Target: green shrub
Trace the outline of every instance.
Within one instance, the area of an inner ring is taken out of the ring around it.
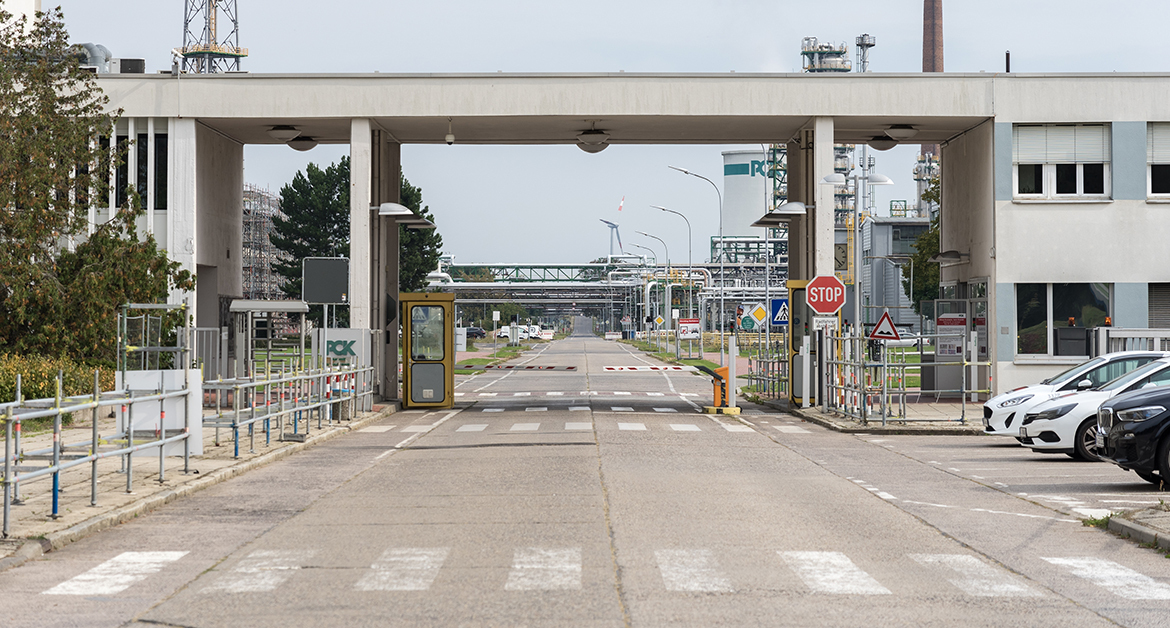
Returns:
[[[94,383],[94,371],[93,367],[62,358],[23,355],[0,353],[0,403],[15,401],[17,375],[22,375],[22,398],[27,399],[42,399],[56,397],[56,379],[59,372],[63,373],[63,396],[92,394]],[[101,391],[109,391],[114,389],[114,370],[107,367],[98,368]]]

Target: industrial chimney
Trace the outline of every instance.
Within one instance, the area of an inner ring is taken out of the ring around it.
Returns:
[[[943,29],[942,0],[924,0],[922,67],[922,72],[944,72],[943,47]],[[923,144],[922,149],[923,155],[939,155],[939,146],[935,144]]]

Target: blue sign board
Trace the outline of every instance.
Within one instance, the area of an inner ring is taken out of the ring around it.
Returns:
[[[770,303],[771,317],[771,321],[772,325],[785,326],[789,324],[790,313],[789,312],[789,302],[788,298],[772,298]]]

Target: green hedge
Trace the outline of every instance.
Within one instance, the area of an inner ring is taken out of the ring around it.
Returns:
[[[15,401],[17,373],[22,376],[22,395],[24,399],[36,399],[53,398],[56,394],[56,379],[59,371],[63,373],[63,396],[92,394],[94,383],[94,368],[68,359],[0,353],[0,403]],[[106,391],[114,390],[114,369],[104,367],[99,369],[99,379],[101,390]]]

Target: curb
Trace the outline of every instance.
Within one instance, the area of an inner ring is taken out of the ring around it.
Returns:
[[[357,419],[331,430],[322,432],[301,443],[293,443],[286,447],[217,470],[189,483],[145,497],[120,508],[98,515],[63,530],[45,535],[42,539],[27,540],[12,556],[0,560],[0,572],[17,567],[46,553],[63,547],[97,532],[113,527],[178,499],[192,494],[276,461],[391,415],[400,410],[399,402],[392,402],[380,411],[362,419]]]
[[[754,403],[766,406],[792,414],[808,422],[816,424],[830,430],[843,433],[875,435],[910,435],[945,436],[956,435],[965,436],[983,434],[982,430],[977,429],[972,426],[968,429],[958,428],[926,427],[916,427],[907,425],[887,426],[865,426],[858,424],[842,424],[801,408],[791,408],[781,404],[754,396],[749,399]]]
[[[1114,516],[1109,519],[1108,529],[1116,533],[1126,535],[1131,539],[1139,542],[1152,545],[1163,550],[1170,550],[1170,537],[1156,530],[1129,520]]]

